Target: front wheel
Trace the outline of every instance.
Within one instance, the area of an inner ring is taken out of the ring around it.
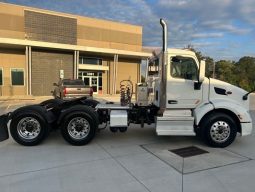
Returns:
[[[64,139],[69,143],[73,145],[84,145],[90,142],[94,137],[96,132],[97,126],[94,119],[88,114],[84,112],[80,111],[74,111],[76,112],[72,112],[64,118],[64,120],[61,126],[61,132]]]
[[[201,130],[201,136],[204,140],[209,146],[223,148],[228,146],[235,140],[237,133],[237,125],[236,123],[231,116],[228,115],[223,113],[212,113],[203,120],[200,125]]]

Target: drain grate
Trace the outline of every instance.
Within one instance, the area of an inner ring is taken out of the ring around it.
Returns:
[[[209,153],[209,152],[194,146],[192,146],[188,147],[182,148],[170,150],[169,151],[175,154],[184,158],[189,157],[190,157],[203,154],[208,153]]]

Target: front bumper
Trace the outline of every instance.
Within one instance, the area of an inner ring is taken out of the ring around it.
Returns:
[[[9,114],[5,114],[5,115],[0,116],[0,142],[1,142],[8,139],[9,137],[8,129],[7,124],[9,120]]]
[[[241,123],[241,135],[244,136],[250,135],[252,132],[252,122],[247,122],[249,123]]]

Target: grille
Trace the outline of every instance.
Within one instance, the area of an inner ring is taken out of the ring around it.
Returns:
[[[209,152],[194,146],[190,146],[188,147],[182,148],[170,150],[169,151],[181,157],[185,158],[194,156],[203,154],[208,153],[209,153]]]

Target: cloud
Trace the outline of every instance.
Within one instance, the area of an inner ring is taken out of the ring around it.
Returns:
[[[191,37],[194,38],[215,38],[222,37],[225,35],[222,33],[195,33],[197,34],[192,34]]]
[[[29,0],[4,0],[7,2],[31,6],[65,12],[92,17],[129,23],[143,26],[143,44],[146,46],[160,46],[162,41],[161,34],[162,34],[158,19],[163,18],[168,22],[169,34],[168,45],[171,47],[184,47],[191,43],[206,52],[211,51],[211,56],[216,57],[220,57],[221,52],[217,50],[222,47],[230,48],[232,43],[239,44],[239,49],[246,50],[242,46],[246,48],[249,43],[254,42],[255,24],[255,0],[244,0],[240,1],[234,0],[206,0],[204,1],[198,0],[127,0],[123,1],[119,0],[63,0],[59,1],[55,0],[45,0],[41,1]],[[238,53],[236,47],[233,53],[233,57],[244,53],[240,51]],[[246,53],[255,52],[255,45],[250,47]],[[212,41],[220,43],[212,43]]]
[[[242,28],[235,26],[232,24],[230,24],[225,21],[225,22],[221,20],[222,21],[218,20],[219,21],[213,20],[215,21],[206,21],[202,23],[201,22],[201,26],[206,27],[210,29],[216,30],[219,31],[223,31],[232,33],[241,34],[241,35],[244,34],[251,32],[252,29],[250,28]]]

